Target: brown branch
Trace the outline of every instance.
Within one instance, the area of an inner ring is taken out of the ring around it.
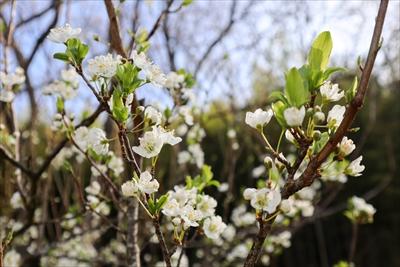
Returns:
[[[111,0],[104,0],[104,2],[106,6],[107,12],[110,22],[110,36],[111,48],[117,52],[120,55],[125,58],[129,58],[128,57],[124,49],[122,41],[120,34],[120,32],[117,15],[116,14],[115,9]]]
[[[163,257],[167,267],[171,267],[171,262],[170,255],[162,233],[161,230],[158,218],[154,218],[153,220],[153,224],[155,228],[155,232],[159,242],[162,251]]]
[[[55,7],[56,2],[55,1],[49,5],[50,6],[46,8],[38,13],[27,18],[22,20],[16,24],[16,29],[38,18],[39,18]]]
[[[155,23],[149,33],[146,39],[146,41],[150,40],[150,39],[155,33],[159,27],[161,23],[163,18],[169,13],[170,13],[169,9],[173,3],[175,1],[173,0],[168,0],[166,8],[163,10],[157,19]]]
[[[380,40],[386,12],[388,4],[388,0],[382,0],[380,4],[368,55],[366,64],[365,64],[357,91],[356,95],[347,108],[343,120],[334,135],[317,155],[311,160],[303,174],[297,180],[288,180],[281,191],[282,197],[285,199],[292,195],[303,188],[312,184],[315,179],[320,176],[318,169],[330,154],[336,147],[336,146],[347,132],[353,121],[358,111],[362,106],[375,60],[380,47]],[[251,249],[246,259],[244,266],[249,267],[254,267],[262,250],[262,246],[271,229],[260,222],[260,229],[254,241]],[[271,220],[267,223],[272,226],[273,220]]]

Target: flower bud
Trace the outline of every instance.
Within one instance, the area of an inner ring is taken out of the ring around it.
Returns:
[[[271,157],[267,156],[264,158],[264,163],[268,169],[272,167],[273,161]]]
[[[325,114],[322,112],[319,111],[315,113],[313,119],[314,117],[314,122],[317,123],[326,121],[325,120]]]

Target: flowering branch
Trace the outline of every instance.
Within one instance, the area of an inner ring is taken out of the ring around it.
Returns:
[[[286,199],[301,189],[312,184],[314,180],[320,176],[319,168],[321,165],[336,148],[338,143],[342,140],[354,119],[357,112],[362,106],[375,59],[380,47],[380,40],[384,21],[388,3],[388,0],[382,0],[379,9],[373,34],[366,64],[363,70],[360,83],[354,97],[347,108],[342,121],[335,133],[324,146],[320,152],[310,160],[305,170],[297,180],[292,178],[297,169],[292,169],[290,175],[281,191],[282,198]],[[253,244],[244,264],[244,266],[249,267],[255,266],[261,252],[262,246],[267,236],[270,233],[274,218],[266,223],[260,222],[259,232],[255,238]],[[301,116],[301,109],[290,108],[285,111],[285,118],[288,124],[292,126],[297,126],[297,116]],[[306,144],[300,149],[299,158],[304,158],[306,152],[310,144]],[[294,163],[298,169],[302,160]],[[297,95],[298,98],[291,101],[301,100],[302,95]],[[296,74],[291,75],[295,81]],[[291,120],[288,122],[289,114]],[[274,110],[278,110],[277,105]],[[304,118],[304,110],[302,116]]]

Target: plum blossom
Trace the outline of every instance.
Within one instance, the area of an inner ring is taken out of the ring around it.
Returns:
[[[185,79],[184,75],[179,74],[175,72],[171,72],[166,76],[165,87],[171,89],[179,88],[182,83],[183,83]]]
[[[105,133],[102,129],[98,128],[92,128],[88,129],[87,127],[80,127],[75,131],[74,135],[74,139],[77,144],[81,149],[85,151],[89,149],[92,149],[95,153],[100,155],[105,154],[107,154],[109,146]]]
[[[138,182],[137,183],[137,187],[142,193],[151,194],[157,192],[159,187],[159,184],[157,180],[153,179],[152,175],[147,171],[140,173],[140,178]]]
[[[293,107],[287,108],[284,112],[284,117],[286,121],[287,124],[292,127],[301,126],[303,122],[305,115],[305,109],[303,105],[300,109]]]
[[[162,115],[158,110],[151,106],[148,106],[145,110],[144,114],[145,118],[149,119],[150,121],[156,125],[162,124],[161,123],[162,119]]]
[[[327,121],[329,125],[331,125],[336,128],[337,127],[339,126],[343,119],[344,114],[346,110],[346,109],[344,106],[336,105],[328,112]]]
[[[108,53],[107,55],[102,55],[94,57],[96,58],[90,59],[88,61],[88,71],[92,77],[94,79],[95,79],[100,76],[100,77],[109,78],[113,77],[116,73],[118,65],[121,63],[121,59],[119,56],[115,57],[114,58],[112,54]]]
[[[245,119],[245,123],[254,128],[258,129],[268,124],[271,119],[273,115],[273,113],[271,109],[267,110],[269,111],[263,111],[262,109],[258,109],[254,112],[247,112],[246,115]]]
[[[134,196],[136,195],[138,191],[138,187],[136,181],[128,181],[123,184],[122,184],[121,188],[122,194],[126,197]]]
[[[14,100],[15,94],[13,90],[14,85],[15,86],[20,85],[25,82],[25,78],[24,71],[21,67],[17,67],[14,73],[8,73],[8,74],[2,71],[0,73],[0,101],[5,102],[10,102]]]
[[[372,223],[373,221],[373,217],[376,212],[376,210],[372,205],[367,203],[364,199],[356,196],[353,196],[353,197],[349,199],[349,207],[345,214],[348,217],[352,220],[358,223]]]
[[[345,136],[344,136],[341,141],[338,145],[339,150],[339,154],[343,155],[341,156],[346,156],[350,154],[356,147],[353,141]]]
[[[361,162],[363,157],[361,156],[359,156],[359,157],[350,163],[346,170],[346,173],[351,176],[358,177],[356,176],[361,176],[361,172],[364,171],[365,167],[364,165],[361,165]]]
[[[211,216],[215,213],[215,209],[217,205],[217,201],[213,198],[212,197],[207,195],[203,195],[199,203],[197,203],[196,208],[202,213],[202,217],[204,218],[210,216]]]
[[[325,100],[334,102],[339,100],[344,96],[344,92],[339,89],[338,84],[333,84],[329,81],[327,81],[320,87],[320,91],[322,96]]]
[[[81,32],[81,28],[72,28],[69,23],[64,25],[66,26],[62,26],[55,28],[51,29],[49,35],[46,37],[50,40],[56,43],[64,43],[69,39],[78,37]]]
[[[215,216],[205,219],[203,226],[203,229],[206,236],[211,239],[217,239],[223,232],[227,226],[222,220],[223,219],[219,216]]]
[[[266,188],[258,189],[252,188],[248,188],[244,191],[243,195],[246,200],[250,200],[251,206],[256,209],[258,210],[262,210],[267,212],[270,214],[274,212],[281,201],[281,195],[279,191],[277,190],[273,190]]]
[[[139,138],[140,146],[133,146],[132,148],[134,152],[146,158],[151,158],[157,156],[160,152],[164,144],[175,145],[183,140],[179,137],[175,137],[172,131],[167,131],[160,126],[153,126],[152,131],[148,131],[144,133],[143,137]]]

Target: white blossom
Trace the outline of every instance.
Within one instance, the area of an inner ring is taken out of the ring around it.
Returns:
[[[136,50],[133,50],[131,54],[131,57],[133,61],[134,65],[143,70],[145,70],[149,69],[152,64],[152,63],[143,52],[139,53],[138,54]]]
[[[331,125],[334,127],[338,127],[342,121],[343,119],[344,114],[346,110],[345,106],[335,105],[328,113],[327,121],[329,125]]]
[[[351,139],[349,139],[345,136],[344,136],[339,144],[338,143],[339,152],[342,156],[346,156],[350,154],[356,147]]]
[[[69,85],[74,88],[77,88],[79,84],[79,76],[77,72],[72,68],[67,69],[69,70],[62,70],[61,73],[61,79]]]
[[[131,196],[135,196],[136,195],[138,191],[138,187],[136,182],[134,181],[128,181],[121,185],[122,194],[127,197]]]
[[[223,219],[219,216],[214,216],[212,217],[206,218],[203,225],[203,229],[206,236],[211,239],[216,239],[220,236],[227,226],[226,225],[222,220]]]
[[[339,89],[338,84],[333,84],[329,81],[327,81],[320,87],[320,91],[322,96],[325,100],[334,102],[339,100],[344,96],[344,92]]]
[[[109,78],[113,77],[116,73],[118,65],[122,62],[119,56],[115,58],[112,54],[108,53],[110,54],[97,56],[95,58],[91,59],[88,60],[88,71],[93,78],[99,76],[107,78]]]
[[[303,122],[305,115],[305,109],[303,105],[300,109],[296,108],[297,107],[292,107],[285,109],[284,113],[284,117],[286,121],[287,124],[292,127],[301,126]]]
[[[151,194],[158,191],[159,185],[158,181],[154,179],[150,173],[151,172],[145,171],[140,174],[140,178],[137,184],[138,189],[143,193],[150,194]]]
[[[160,152],[164,144],[176,145],[178,143],[182,140],[180,137],[175,137],[172,131],[167,131],[163,128],[159,126],[153,126],[152,131],[148,131],[144,133],[143,137],[139,138],[140,146],[133,146],[132,148],[134,152],[146,158],[151,158],[157,156]]]
[[[357,177],[357,176],[361,176],[361,172],[364,171],[365,167],[364,165],[361,165],[361,162],[363,157],[361,156],[359,156],[359,157],[350,163],[346,170],[346,173],[349,175]]]
[[[77,144],[81,149],[85,151],[89,149],[91,149],[96,153],[100,155],[105,154],[107,154],[109,146],[105,133],[102,129],[98,128],[92,128],[88,129],[87,127],[81,127],[76,130],[75,131],[74,135],[74,139]]]
[[[244,191],[244,197],[246,200],[250,200],[250,202],[252,207],[258,210],[262,210],[267,212],[270,214],[274,212],[281,201],[281,195],[279,191],[277,190],[273,190],[266,188],[259,189],[249,188]]]
[[[100,184],[96,181],[92,181],[90,185],[89,186],[85,188],[85,191],[89,194],[94,195],[98,195],[100,192],[101,188]]]
[[[120,175],[124,170],[124,165],[123,160],[119,157],[117,157],[114,155],[113,154],[110,160],[107,165],[109,169],[113,171],[116,176]]]
[[[0,101],[5,102],[10,102],[14,100],[15,94],[13,90],[13,86],[20,85],[25,82],[25,78],[24,71],[21,67],[17,67],[14,73],[10,73],[6,74],[5,72],[1,71],[0,72]]]
[[[203,218],[202,213],[201,211],[194,209],[195,208],[191,205],[186,205],[181,209],[182,215],[181,217],[184,221],[184,228],[186,229],[190,227],[195,227],[199,226],[198,220],[199,221]]]
[[[165,86],[166,81],[166,77],[164,73],[162,71],[159,66],[153,64],[153,65],[148,66],[146,70],[145,69],[147,79],[153,84],[156,86],[163,87]]]
[[[366,222],[370,223],[373,221],[373,217],[376,212],[376,210],[372,205],[367,203],[364,199],[356,196],[352,196],[354,197],[350,198],[349,202],[351,205],[350,211],[352,218],[356,220],[357,221],[363,220],[365,217],[366,221],[363,222],[365,223]]]
[[[4,266],[11,266],[9,267],[17,266],[21,266],[21,255],[13,249],[12,249],[5,253],[4,258]]]
[[[150,121],[156,125],[162,124],[161,123],[162,119],[162,115],[158,110],[151,106],[149,106],[145,109],[144,116],[145,114],[145,118],[149,119]]]
[[[246,112],[245,123],[254,128],[258,129],[268,124],[271,119],[273,115],[273,113],[271,109],[268,109],[268,111],[263,111],[262,109],[258,109],[254,112]]]
[[[171,72],[166,76],[165,87],[171,89],[179,88],[179,86],[183,83],[185,78],[184,75],[179,74],[175,72]]]
[[[46,37],[50,40],[57,43],[64,43],[69,39],[78,37],[81,31],[81,29],[79,28],[72,28],[69,24],[65,24],[65,26],[61,26],[56,28],[51,29],[49,35]]]
[[[181,207],[178,202],[175,198],[169,198],[164,206],[163,205],[162,213],[167,216],[171,217],[175,217],[181,214],[182,213],[181,208]]]
[[[202,213],[202,216],[203,218],[214,215],[216,206],[217,206],[217,201],[213,198],[212,197],[207,195],[203,195],[199,203],[197,203],[196,208],[198,210]]]
[[[242,227],[246,226],[251,225],[256,221],[256,218],[254,213],[248,212],[246,210],[246,206],[242,204],[241,204],[232,211],[232,213],[231,218],[236,227]]]
[[[47,85],[42,89],[42,93],[46,95],[59,95],[66,100],[74,98],[77,94],[77,90],[76,90],[71,86],[63,81],[59,81],[57,80]]]

